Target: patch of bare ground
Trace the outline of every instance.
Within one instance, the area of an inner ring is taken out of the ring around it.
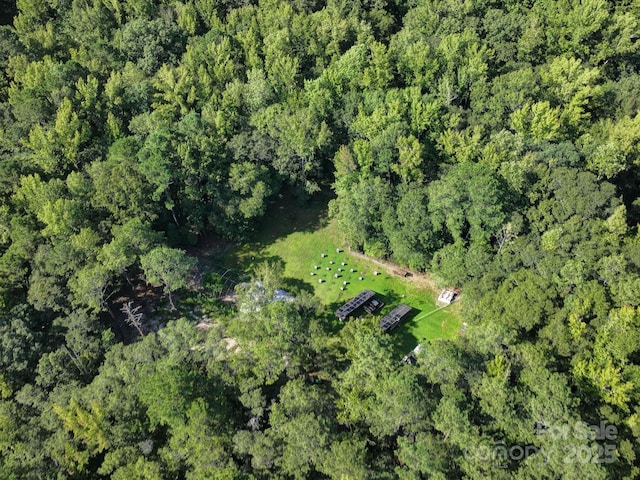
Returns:
[[[235,304],[237,301],[237,296],[234,292],[234,294],[228,294],[221,297],[220,296],[220,301],[227,304]]]
[[[231,337],[224,337],[223,340],[225,342],[226,346],[226,350],[235,353],[240,352],[240,347],[236,339]]]
[[[199,323],[194,327],[201,331],[206,331],[219,326],[221,324],[205,315],[203,315],[200,319]],[[225,336],[221,339],[224,344],[226,350],[233,353],[236,353],[242,351],[236,339],[232,337]]]
[[[195,327],[197,329],[201,331],[205,331],[210,329],[217,325],[211,321],[212,320],[205,316],[203,316]]]

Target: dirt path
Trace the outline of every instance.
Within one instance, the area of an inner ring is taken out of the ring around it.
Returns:
[[[396,264],[387,261],[376,259],[355,251],[347,250],[347,253],[356,258],[371,262],[384,268],[387,273],[404,279],[416,285],[430,289],[435,293],[439,293],[441,289],[433,282],[428,273],[424,274],[416,272]],[[407,276],[403,275],[406,272],[410,274]]]

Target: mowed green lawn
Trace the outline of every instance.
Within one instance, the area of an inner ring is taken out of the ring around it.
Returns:
[[[305,208],[295,208],[285,205],[273,206],[255,241],[241,246],[227,253],[223,260],[225,264],[249,272],[256,266],[265,261],[284,263],[284,288],[294,291],[306,290],[315,294],[326,307],[328,320],[337,322],[332,313],[341,305],[364,289],[372,289],[386,304],[379,314],[380,318],[400,303],[405,303],[413,308],[412,317],[391,333],[399,353],[406,353],[421,342],[437,338],[450,338],[458,332],[461,324],[460,319],[449,307],[436,311],[435,299],[437,294],[428,288],[419,286],[410,280],[387,272],[384,268],[371,261],[352,256],[335,226],[326,220],[326,203],[315,202]]]

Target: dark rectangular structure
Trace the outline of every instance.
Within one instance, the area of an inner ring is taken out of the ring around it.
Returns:
[[[384,332],[389,332],[398,326],[407,315],[411,312],[412,309],[409,305],[401,304],[396,307],[384,317],[380,320],[379,324]]]
[[[377,311],[383,308],[384,304],[382,301],[374,298],[370,301],[364,305],[364,308],[367,313],[373,314]]]
[[[367,289],[362,291],[356,296],[347,302],[341,307],[335,311],[335,315],[342,321],[343,321],[354,313],[358,309],[364,306],[375,296],[375,292]]]

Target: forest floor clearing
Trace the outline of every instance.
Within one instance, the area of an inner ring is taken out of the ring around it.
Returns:
[[[326,199],[317,199],[302,207],[297,208],[281,202],[272,207],[254,240],[227,251],[220,261],[229,267],[248,272],[264,262],[281,263],[284,268],[282,288],[292,292],[304,290],[314,294],[325,305],[327,321],[338,322],[332,313],[341,305],[364,289],[372,289],[386,305],[378,314],[382,317],[401,302],[413,307],[412,317],[391,333],[399,353],[406,353],[419,343],[438,338],[451,338],[459,332],[461,325],[457,305],[438,310],[435,302],[438,290],[427,275],[419,274],[385,261],[370,258],[357,252],[350,252],[334,224],[326,218]]]

